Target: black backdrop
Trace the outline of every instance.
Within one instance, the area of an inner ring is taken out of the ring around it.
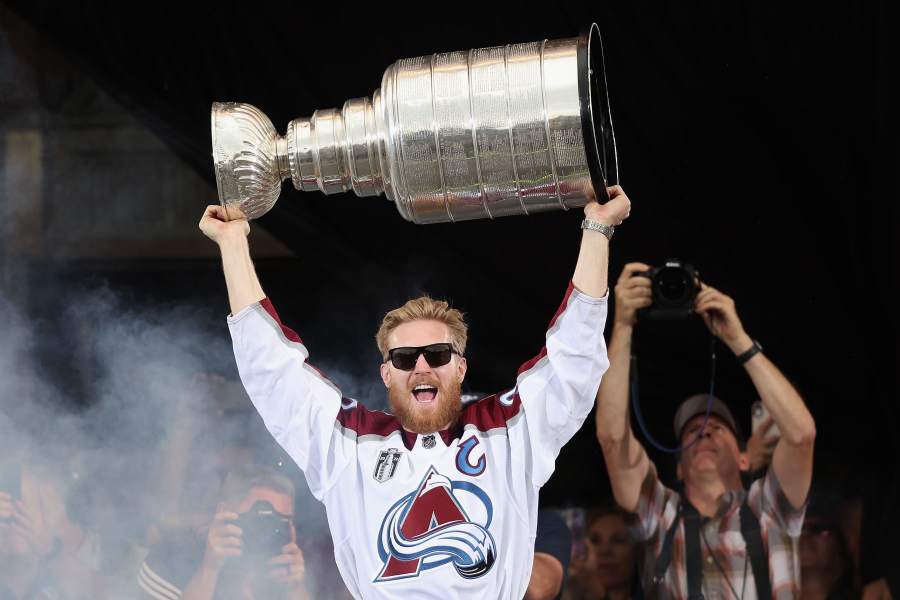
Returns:
[[[734,296],[746,327],[803,392],[817,419],[821,456],[843,455],[851,464],[875,467],[878,455],[896,456],[897,344],[897,156],[894,42],[895,10],[890,2],[839,2],[810,8],[775,2],[517,2],[511,6],[440,4],[258,2],[233,5],[28,1],[7,4],[73,59],[205,177],[213,179],[209,142],[209,108],[212,100],[250,102],[263,109],[281,131],[289,120],[373,92],[385,67],[398,58],[443,51],[575,35],[583,25],[597,20],[603,32],[622,183],[634,202],[633,217],[618,231],[613,246],[613,276],[629,259],[655,263],[675,255],[697,266],[707,281]],[[470,388],[492,392],[511,383],[517,366],[540,347],[546,322],[555,309],[574,266],[580,215],[568,213],[449,225],[416,226],[403,221],[385,199],[299,193],[286,183],[279,204],[259,223],[291,247],[298,257],[289,267],[260,265],[264,283],[285,317],[325,362],[352,361],[374,378],[378,358],[371,337],[381,314],[418,290],[448,298],[471,316]],[[639,337],[642,400],[654,431],[666,440],[674,407],[685,394],[707,387],[706,343],[699,323],[676,331]],[[590,425],[565,449],[544,498],[549,502],[603,493],[606,484]],[[717,390],[747,422],[754,390],[722,350]],[[225,303],[218,279],[173,272],[170,286],[199,285]],[[197,198],[198,214],[213,198]]]

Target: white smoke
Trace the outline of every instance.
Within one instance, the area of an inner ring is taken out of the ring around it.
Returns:
[[[214,506],[222,472],[242,460],[284,466],[285,473],[300,483],[299,473],[266,432],[237,379],[224,313],[225,287],[219,287],[221,304],[178,301],[189,294],[173,289],[169,301],[159,302],[136,297],[138,286],[118,286],[81,266],[79,272],[58,248],[92,244],[98,231],[107,233],[111,226],[80,229],[66,219],[80,209],[52,204],[73,198],[73,190],[83,194],[110,194],[110,207],[141,220],[140,200],[122,192],[123,186],[142,190],[142,198],[195,195],[196,182],[186,189],[172,188],[172,181],[152,180],[139,176],[148,171],[119,172],[59,146],[49,147],[78,115],[62,114],[45,104],[39,79],[53,79],[62,91],[62,81],[79,81],[72,88],[78,102],[96,93],[101,104],[111,102],[96,90],[86,90],[83,75],[48,48],[35,49],[45,41],[0,6],[0,316],[0,491],[39,497],[52,543],[58,547],[84,533],[76,553],[81,565],[100,573],[107,598],[144,598],[136,589],[137,569],[151,544],[169,529],[198,524]],[[324,511],[299,485],[300,535],[325,533]],[[60,573],[42,572],[38,587],[56,586],[74,597],[101,598]],[[116,115],[129,129],[119,137],[113,127],[102,143],[125,146],[135,139],[133,118]],[[20,565],[6,553],[0,557],[0,596]],[[154,230],[121,231],[121,242],[153,243]],[[327,555],[306,557],[310,581],[321,571],[314,566],[334,559]],[[49,174],[61,161],[71,172],[67,181],[55,181]],[[46,215],[34,210],[33,195],[44,196]],[[353,368],[338,368],[340,383],[355,387],[346,374]],[[204,202],[199,199],[189,225],[193,228]],[[39,62],[52,55],[52,65]]]

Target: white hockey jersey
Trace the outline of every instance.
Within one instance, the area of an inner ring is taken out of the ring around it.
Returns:
[[[368,409],[344,397],[334,384],[308,363],[308,351],[296,333],[282,325],[268,298],[228,318],[240,378],[271,434],[301,468],[315,497],[325,504],[338,568],[355,598],[390,599],[522,598],[527,588],[533,561],[539,489],[550,478],[560,449],[581,426],[592,407],[601,378],[609,364],[603,335],[608,299],[595,299],[570,287],[546,335],[546,348],[521,367],[513,389],[466,405],[458,423],[448,430],[428,435],[406,433],[393,415]]]

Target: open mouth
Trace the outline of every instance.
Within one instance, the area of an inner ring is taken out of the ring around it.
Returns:
[[[426,404],[434,402],[436,398],[438,391],[436,387],[425,384],[420,384],[415,387],[412,392],[414,399],[415,397],[416,402]]]

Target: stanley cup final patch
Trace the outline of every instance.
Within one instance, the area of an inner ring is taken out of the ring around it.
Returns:
[[[390,448],[380,452],[373,475],[374,479],[379,482],[383,482],[388,480],[394,475],[402,453],[396,448]]]

